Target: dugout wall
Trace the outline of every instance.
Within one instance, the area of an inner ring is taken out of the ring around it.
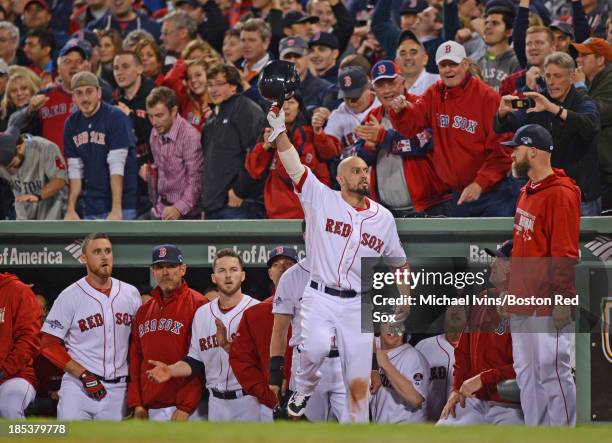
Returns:
[[[305,255],[299,221],[267,221],[246,221],[108,222],[104,221],[76,222],[0,222],[0,272],[14,272],[25,281],[43,282],[53,295],[83,275],[82,267],[78,260],[81,238],[89,232],[106,232],[111,236],[114,246],[114,276],[137,285],[148,283],[152,246],[163,243],[176,243],[183,252],[190,269],[187,278],[192,286],[202,290],[208,284],[211,264],[216,251],[227,246],[239,250],[249,272],[247,282],[253,292],[268,287],[265,266],[270,250],[280,244],[295,247],[301,257]],[[612,421],[612,385],[609,381],[612,370],[612,257],[612,218],[582,218],[580,246],[582,262],[577,269],[577,285],[588,290],[578,319],[583,325],[576,337],[576,375],[578,398],[578,421],[583,423]],[[398,220],[398,231],[410,261],[432,257],[463,258],[470,263],[486,265],[490,260],[483,248],[495,248],[512,235],[512,219],[420,219]],[[265,298],[265,290],[257,298]]]

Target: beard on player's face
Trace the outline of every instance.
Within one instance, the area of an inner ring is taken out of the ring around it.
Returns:
[[[364,180],[361,180],[356,184],[347,183],[347,189],[349,192],[353,192],[359,194],[363,196],[369,196],[370,194],[370,187],[368,182],[367,179],[362,179]]]
[[[218,283],[217,282],[218,291],[222,293],[223,295],[227,296],[231,296],[235,294],[240,290],[242,282],[241,280],[235,281],[232,278],[232,281],[226,281],[225,279]]]
[[[104,279],[109,278],[112,274],[112,261],[105,261],[101,263],[96,265],[88,264],[88,268],[89,272],[99,278]]]
[[[526,155],[522,159],[518,159],[513,161],[512,166],[512,173],[513,177],[518,178],[529,176],[528,175],[530,169],[530,165]]]

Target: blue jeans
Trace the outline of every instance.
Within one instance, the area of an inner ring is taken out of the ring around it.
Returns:
[[[601,197],[591,201],[585,202],[581,202],[581,216],[600,216],[602,207],[601,202],[602,202]]]
[[[264,218],[265,211],[263,205],[253,202],[245,202],[239,207],[231,207],[227,206],[218,210],[210,211],[205,211],[205,220],[217,220],[260,219]]]
[[[513,217],[515,213],[516,203],[520,189],[521,183],[512,177],[506,177],[490,190],[481,194],[480,198],[475,201],[456,205],[461,193],[453,191],[451,202],[451,217]]]
[[[138,209],[122,209],[122,220],[136,220],[138,213]],[[82,217],[85,220],[105,220],[108,216],[109,212],[93,215],[86,215]]]

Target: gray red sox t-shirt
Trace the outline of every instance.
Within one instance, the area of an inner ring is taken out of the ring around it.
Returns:
[[[58,147],[52,142],[44,138],[36,136],[26,136],[26,148],[22,164],[17,170],[9,172],[6,168],[0,166],[0,176],[10,182],[15,197],[27,194],[40,194],[41,190],[51,179],[56,178],[67,180],[67,169],[65,161]],[[67,195],[67,187],[65,187],[52,197],[36,203],[15,203],[16,216],[18,220],[55,220],[62,219],[65,211]]]

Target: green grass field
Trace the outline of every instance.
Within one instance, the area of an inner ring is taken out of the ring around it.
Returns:
[[[350,425],[279,422],[272,424],[194,422],[184,423],[162,423],[126,421],[121,423],[99,422],[84,422],[70,423],[68,437],[18,436],[0,438],[0,442],[53,442],[120,443],[194,442],[245,443],[356,443],[365,442],[388,443],[426,443],[430,442],[461,443],[489,442],[498,443],[580,443],[584,442],[595,443],[612,442],[612,425],[580,426],[574,429],[560,428],[544,428],[477,426],[454,428],[435,428],[431,425]],[[1,435],[5,435],[7,422],[0,422]]]

